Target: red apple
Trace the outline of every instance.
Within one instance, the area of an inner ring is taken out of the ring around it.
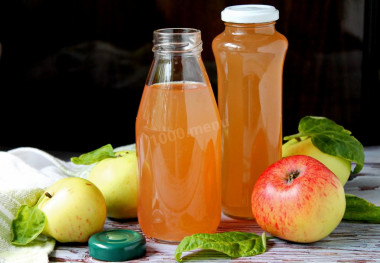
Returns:
[[[338,225],[342,220],[345,210],[345,195],[343,187],[336,175],[320,162],[312,157],[301,155],[295,155],[281,159],[267,168],[260,176],[253,189],[251,201],[253,215],[258,225],[265,231],[274,236],[287,240],[295,242],[306,243],[314,242],[322,239],[329,235]]]

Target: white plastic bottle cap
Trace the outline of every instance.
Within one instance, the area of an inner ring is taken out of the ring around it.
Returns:
[[[222,21],[226,22],[237,23],[263,23],[268,22],[275,21],[279,19],[279,11],[275,7],[268,5],[236,5],[234,6],[230,6],[225,8],[221,13],[221,17]]]

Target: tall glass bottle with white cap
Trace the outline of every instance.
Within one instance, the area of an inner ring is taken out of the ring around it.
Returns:
[[[221,16],[225,24],[225,30],[213,40],[212,46],[216,61],[218,78],[218,104],[222,125],[222,209],[225,214],[233,217],[246,218],[252,218],[251,205],[251,195],[254,184],[261,173],[271,164],[281,158],[282,132],[282,77],[284,60],[288,45],[287,39],[281,34],[276,31],[275,24],[279,17],[279,12],[275,7],[266,5],[239,5],[227,7],[222,11]]]

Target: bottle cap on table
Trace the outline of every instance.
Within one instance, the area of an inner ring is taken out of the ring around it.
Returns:
[[[113,230],[109,230],[97,233],[90,237],[88,244],[90,256],[96,259],[106,261],[124,261],[139,258],[145,255],[146,251],[146,241],[143,235],[137,232],[131,230],[121,229],[115,229]]]
[[[225,8],[221,13],[221,17],[222,21],[226,22],[237,23],[264,23],[279,20],[279,11],[275,7],[268,5],[236,5],[230,6]]]

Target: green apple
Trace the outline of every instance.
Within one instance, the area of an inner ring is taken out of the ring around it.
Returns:
[[[107,217],[119,219],[136,218],[137,216],[138,177],[138,172],[136,151],[120,151],[115,153],[116,158],[106,158],[97,163],[91,171],[88,178],[92,182],[98,187],[105,197],[107,208]]]
[[[320,161],[332,171],[339,179],[342,185],[345,185],[350,175],[351,171],[351,163],[350,161],[340,157],[330,155],[321,151],[316,147],[313,144],[310,137],[306,138],[302,138],[302,140],[292,139],[285,143],[282,147],[282,156],[285,157],[295,155],[306,155],[314,158]]]
[[[106,218],[106,205],[104,197],[98,188],[92,183],[86,179],[75,177],[69,177],[57,181],[46,190],[45,195],[37,207],[44,212],[47,218],[47,222],[42,233],[55,239],[60,242],[86,242],[90,236],[98,232],[102,231]]]

